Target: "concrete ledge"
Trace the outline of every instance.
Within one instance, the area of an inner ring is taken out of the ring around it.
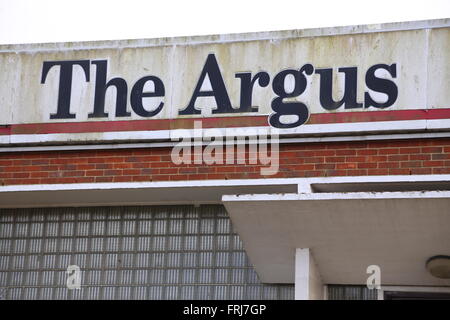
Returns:
[[[0,186],[0,208],[52,207],[77,206],[102,206],[125,205],[153,205],[221,203],[222,194],[233,193],[255,193],[296,192],[298,186],[295,180],[289,179],[249,179],[247,180],[213,180],[191,181],[146,182],[128,183],[90,183],[68,184],[24,185]]]
[[[337,192],[341,190],[358,190],[370,187],[377,191],[386,191],[383,186],[393,184],[417,190],[428,190],[433,185],[439,186],[443,190],[450,190],[450,175],[401,175],[397,176],[372,176],[300,178],[245,179],[219,180],[174,181],[121,183],[85,183],[63,184],[21,185],[0,186],[0,208],[88,206],[129,205],[178,204],[220,203],[223,195],[233,195],[223,199],[228,202],[233,201],[251,200],[250,194],[267,194],[263,196],[279,200],[280,194],[289,194],[285,197],[296,197],[297,193],[305,193],[312,194],[308,197],[327,197],[321,190]],[[423,189],[422,186],[428,186],[428,189]]]

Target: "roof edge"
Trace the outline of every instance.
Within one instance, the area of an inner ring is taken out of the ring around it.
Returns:
[[[22,44],[0,45],[0,52],[17,52],[66,51],[91,49],[128,48],[137,48],[167,46],[207,44],[264,40],[280,40],[292,38],[298,38],[328,36],[339,35],[371,33],[399,31],[429,29],[450,27],[450,18],[399,22],[374,24],[316,28],[257,32],[205,35],[195,36],[166,37],[143,39],[115,40],[88,41],[72,42],[38,43]]]

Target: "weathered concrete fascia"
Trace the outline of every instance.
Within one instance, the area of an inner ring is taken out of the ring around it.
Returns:
[[[450,18],[440,19],[376,24],[332,27],[275,31],[223,34],[194,36],[155,38],[147,39],[114,40],[96,41],[45,43],[4,45],[0,45],[0,52],[64,51],[94,49],[127,48],[134,48],[164,46],[205,44],[212,43],[243,42],[261,40],[278,40],[294,38],[314,37],[353,34],[388,32],[406,30],[414,30],[450,27]]]

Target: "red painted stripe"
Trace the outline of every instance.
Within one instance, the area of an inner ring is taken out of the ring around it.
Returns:
[[[0,127],[0,135],[19,134],[36,134],[69,133],[109,132],[120,131],[143,131],[164,130],[185,128],[186,129],[193,128],[194,121],[202,121],[202,128],[268,126],[268,121],[267,116],[235,116],[231,117],[195,118],[137,120],[111,121],[76,122],[52,123],[14,124],[7,127]],[[387,121],[415,120],[430,119],[450,119],[450,108],[446,109],[430,109],[381,111],[347,112],[312,114],[307,124],[320,124],[362,122]]]
[[[408,120],[435,119],[446,118],[450,118],[450,109],[433,109],[429,110],[423,109],[418,109],[416,110],[405,110],[383,111],[350,112],[328,113],[314,114],[310,116],[309,124],[317,124],[355,122],[391,121]]]
[[[5,126],[0,126],[0,135],[10,135],[11,133],[11,126],[7,125]]]
[[[186,128],[193,128],[195,120],[202,121],[203,128],[226,127],[267,126],[267,116],[247,116],[245,117],[227,117],[205,118],[160,119],[146,120],[110,121],[77,122],[55,123],[44,123],[22,124],[12,125],[12,134],[40,134],[63,133],[76,133],[99,132],[130,131],[145,131],[164,130]]]

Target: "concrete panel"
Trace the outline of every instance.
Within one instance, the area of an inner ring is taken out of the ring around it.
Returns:
[[[147,98],[145,104],[147,110],[153,110],[162,100],[165,105],[160,113],[150,118],[155,119],[173,119],[193,116],[180,116],[178,112],[186,107],[191,97],[208,54],[215,53],[233,107],[239,106],[241,80],[235,77],[238,72],[269,72],[271,82],[278,72],[288,69],[297,69],[309,62],[316,68],[334,68],[333,95],[336,100],[342,96],[344,83],[342,74],[337,76],[337,67],[358,67],[357,99],[361,102],[367,89],[364,80],[367,69],[376,64],[397,64],[397,77],[393,80],[399,88],[398,99],[388,110],[427,109],[427,99],[433,108],[448,108],[448,39],[449,29],[428,29],[419,24],[416,31],[410,26],[404,30],[385,32],[381,29],[370,33],[357,33],[330,35],[317,31],[314,37],[299,36],[298,30],[281,33],[273,33],[271,38],[264,32],[249,40],[245,35],[235,37],[232,42],[219,40],[206,42],[197,41],[193,38],[180,44],[160,41],[161,45],[139,45],[139,41],[131,41],[121,48],[106,45],[102,47],[67,44],[60,46],[60,50],[43,50],[41,45],[29,45],[18,51],[7,46],[0,48],[0,101],[1,105],[0,124],[13,124],[55,122],[49,118],[56,110],[59,81],[59,67],[51,68],[43,85],[40,80],[44,61],[78,60],[108,60],[107,80],[117,77],[123,77],[128,83],[128,93],[139,78],[149,75],[157,76],[163,81],[165,88],[165,98]],[[71,112],[76,113],[76,118],[57,121],[67,122],[148,119],[131,112],[130,117],[116,117],[114,112],[115,100],[115,89],[108,89],[106,96],[106,111],[109,115],[105,118],[89,118],[87,114],[92,113],[96,67],[90,64],[90,82],[86,82],[82,68],[76,65],[73,69]],[[264,88],[255,85],[252,104],[259,107],[258,112],[221,114],[216,116],[268,115],[272,113],[271,102],[275,95],[270,85]],[[329,112],[319,105],[319,74],[309,76],[306,91],[294,100],[305,102],[312,114]],[[200,98],[196,106],[202,113],[201,117],[210,117],[215,105],[214,98]],[[379,111],[375,108],[346,109],[340,107],[337,112]],[[285,81],[286,88],[294,87],[292,76]],[[449,26],[444,19],[440,25]],[[131,111],[129,98],[127,109]],[[147,89],[152,90],[151,84]]]
[[[450,285],[450,281],[432,277],[425,269],[425,262],[431,256],[450,253],[450,193],[446,191],[438,192],[335,193],[307,193],[287,195],[224,196],[223,200],[235,227],[242,239],[247,252],[259,275],[264,282],[283,283],[294,283],[294,254],[296,248],[310,248],[314,253],[314,257],[324,283],[341,284],[365,284],[368,276],[365,271],[369,265],[378,265],[381,269],[381,280],[383,285]]]
[[[428,31],[429,43],[428,66],[428,79],[427,83],[428,97],[428,106],[431,108],[441,108],[446,105],[448,106],[450,99],[450,50],[450,28],[443,28],[441,29],[435,29]]]

